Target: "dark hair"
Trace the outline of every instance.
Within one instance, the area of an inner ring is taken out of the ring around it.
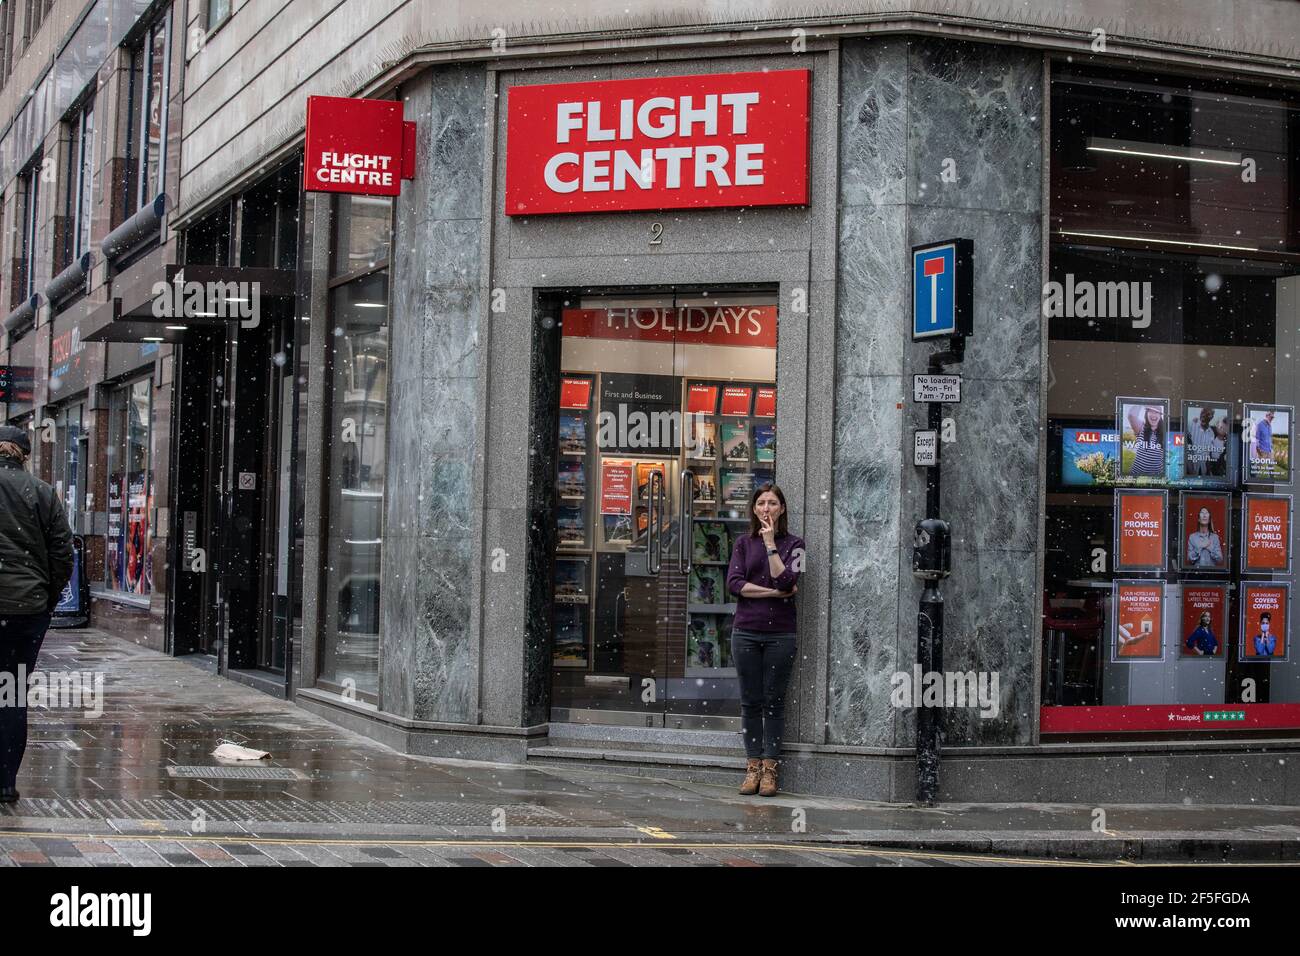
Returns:
[[[1264,611],[1260,614],[1259,621],[1261,624],[1267,619],[1271,624],[1271,612]]]
[[[782,507],[782,511],[776,522],[776,537],[785,537],[788,533],[788,525],[787,521],[788,509],[784,495],[779,486],[773,483],[764,483],[753,491],[749,503],[750,534],[756,538],[761,536],[761,524],[756,515],[755,508],[758,498],[766,492],[772,492],[778,499]]]

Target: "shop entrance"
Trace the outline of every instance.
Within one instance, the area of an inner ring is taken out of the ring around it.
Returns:
[[[738,730],[739,690],[730,655],[730,634],[736,599],[727,591],[726,571],[735,537],[748,529],[747,507],[753,487],[775,478],[777,301],[776,291],[678,292],[666,294],[589,293],[570,296],[558,309],[561,377],[558,400],[552,648],[552,720]]]

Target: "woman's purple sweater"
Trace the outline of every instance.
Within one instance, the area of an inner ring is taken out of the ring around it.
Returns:
[[[768,557],[763,539],[746,532],[737,537],[728,569],[727,584],[729,592],[737,597],[738,603],[732,628],[767,633],[794,633],[796,629],[796,614],[795,597],[781,598],[753,598],[742,596],[740,592],[746,582],[783,591],[792,590],[800,576],[795,566],[802,568],[804,559],[804,541],[798,537],[788,534],[774,541],[785,571],[775,579],[770,575]]]

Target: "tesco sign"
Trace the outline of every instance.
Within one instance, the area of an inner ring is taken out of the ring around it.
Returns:
[[[809,70],[662,77],[551,85],[513,86],[508,92],[505,214],[518,215],[682,208],[799,205],[808,204]]]
[[[310,192],[332,192],[369,195],[394,196],[400,194],[401,180],[414,177],[415,123],[404,121],[400,101],[308,96],[304,156],[304,190]]]

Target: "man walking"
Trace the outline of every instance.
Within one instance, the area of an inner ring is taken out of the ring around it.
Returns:
[[[14,689],[0,701],[0,804],[17,802],[16,780],[27,742],[27,679],[33,670],[53,610],[71,574],[73,559],[71,533],[62,502],[51,487],[28,473],[24,467],[32,449],[25,430],[6,424],[0,427],[0,683]]]

